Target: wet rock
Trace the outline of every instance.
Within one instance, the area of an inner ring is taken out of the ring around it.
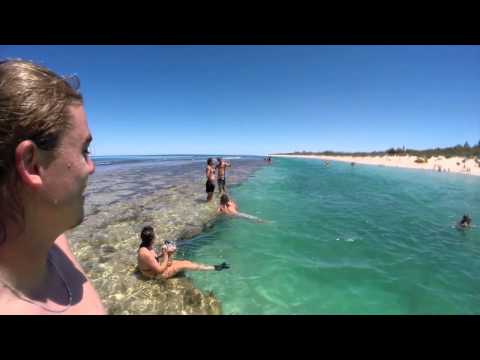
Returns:
[[[101,249],[103,253],[108,254],[114,253],[116,251],[115,247],[114,247],[110,245],[105,244],[101,246]]]
[[[83,268],[87,273],[92,271],[93,267],[95,266],[92,262],[88,261],[87,262],[83,262]]]
[[[187,273],[168,280],[156,280],[146,279],[137,269],[136,259],[138,246],[140,242],[139,234],[143,226],[152,225],[155,229],[157,251],[160,242],[166,239],[180,240],[193,238],[214,225],[215,212],[218,198],[214,197],[214,203],[206,204],[204,194],[203,165],[195,164],[168,168],[152,166],[98,173],[93,176],[89,185],[88,216],[82,224],[67,234],[71,244],[72,250],[79,260],[100,296],[109,314],[222,314],[221,304],[212,292],[206,293],[197,288]],[[229,171],[229,186],[239,183],[260,166],[246,162],[244,166],[239,163]],[[121,195],[129,198],[121,199]]]
[[[200,307],[202,300],[201,293],[196,289],[187,289],[189,290],[185,291],[184,298],[184,302],[188,305],[193,306]]]
[[[132,209],[129,209],[125,211],[118,215],[117,221],[120,222],[136,221],[138,218],[138,213],[136,210]]]
[[[203,230],[204,231],[208,230],[214,227],[214,223],[215,222],[211,221],[209,222],[205,224],[204,223]]]
[[[203,226],[201,225],[187,225],[182,231],[179,236],[178,235],[179,240],[186,240],[191,239],[200,234],[203,230]]]

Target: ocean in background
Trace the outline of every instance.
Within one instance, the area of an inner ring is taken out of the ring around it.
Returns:
[[[241,211],[265,219],[265,224],[243,219],[221,217],[211,228],[192,239],[179,244],[178,256],[209,264],[223,258],[230,263],[232,269],[216,273],[192,272],[188,274],[201,289],[212,290],[221,301],[224,314],[480,314],[480,178],[450,173],[361,165],[353,167],[346,163],[334,162],[326,168],[323,161],[308,159],[273,159],[273,165],[260,168],[249,179],[230,191]],[[476,226],[466,231],[457,230],[454,225],[464,213],[470,213]]]
[[[221,157],[228,161],[228,160],[247,159],[258,159],[258,156],[232,155],[199,155],[191,154],[193,155],[185,154],[178,155],[172,154],[166,155],[128,155],[106,156],[92,156],[91,158],[98,170],[102,171],[112,169],[113,167],[117,168],[122,165],[132,166],[137,165],[160,165],[171,166],[179,164],[196,163],[205,163],[210,156],[214,159]]]

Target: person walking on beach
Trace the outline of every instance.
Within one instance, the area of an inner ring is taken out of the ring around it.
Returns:
[[[149,278],[155,278],[159,277],[164,279],[168,279],[174,276],[180,272],[188,270],[193,271],[220,271],[225,269],[229,269],[229,265],[224,262],[218,265],[207,265],[196,263],[186,260],[173,260],[173,255],[177,247],[162,246],[162,253],[159,257],[153,248],[155,237],[154,229],[150,226],[145,226],[141,232],[141,243],[137,253],[138,268],[143,275]]]
[[[208,158],[207,162],[206,173],[207,180],[206,182],[207,202],[209,202],[212,200],[214,191],[215,189],[215,171],[212,158]]]
[[[219,193],[222,194],[226,192],[225,183],[225,178],[226,168],[228,167],[232,167],[230,163],[225,161],[221,158],[217,158],[217,163],[216,167],[217,173],[217,181],[219,189]]]
[[[92,136],[88,127],[82,96],[77,90],[78,78],[63,78],[44,67],[26,61],[16,60],[0,61],[0,314],[105,314],[105,310],[97,293],[70,249],[69,242],[64,232],[80,224],[84,217],[84,193],[88,177],[94,172],[95,168],[88,151]]]

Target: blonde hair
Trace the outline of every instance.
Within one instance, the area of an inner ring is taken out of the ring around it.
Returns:
[[[27,61],[17,60],[2,60],[0,64],[0,245],[5,237],[5,228],[4,219],[23,220],[23,209],[18,196],[18,180],[15,168],[15,152],[19,143],[25,140],[32,140],[40,149],[54,152],[62,135],[70,125],[70,115],[68,107],[72,105],[83,105],[83,96],[78,92],[79,82],[78,77],[61,77],[45,67]]]

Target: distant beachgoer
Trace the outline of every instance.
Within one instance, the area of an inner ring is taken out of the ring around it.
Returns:
[[[173,255],[176,250],[176,247],[168,246],[162,246],[162,254],[158,256],[153,247],[155,236],[154,229],[150,226],[145,226],[141,232],[141,243],[137,253],[138,268],[143,275],[149,278],[155,278],[159,277],[167,280],[182,271],[220,271],[225,269],[229,269],[230,266],[224,262],[218,265],[207,265],[196,263],[186,260],[173,260]]]
[[[207,180],[206,183],[207,200],[209,203],[212,199],[215,188],[215,171],[212,158],[208,158],[207,162],[206,173]]]
[[[216,167],[217,173],[217,181],[219,189],[219,193],[221,194],[226,192],[225,183],[225,179],[226,167],[231,167],[230,163],[225,161],[221,158],[217,158],[217,162],[218,162]]]
[[[472,219],[468,216],[470,215],[465,214],[462,218],[457,225],[458,227],[463,228],[469,228],[471,225]]]
[[[351,162],[351,165],[352,167],[355,166],[355,162]]]
[[[77,79],[61,77],[45,67],[27,61],[15,60],[0,61],[0,314],[106,314],[101,300],[72,251],[65,232],[78,226],[84,219],[84,193],[89,176],[95,172],[95,166],[89,156],[88,146],[92,140]]]
[[[257,221],[258,222],[263,222],[263,220],[255,216],[244,213],[238,211],[236,203],[232,200],[231,200],[227,194],[223,194],[220,199],[220,205],[217,210],[218,213],[221,213],[232,216],[244,218]]]

